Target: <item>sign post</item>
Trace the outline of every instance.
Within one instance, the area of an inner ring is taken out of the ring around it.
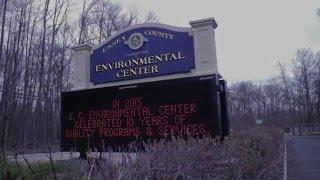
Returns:
[[[229,135],[229,128],[226,99],[226,83],[218,72],[215,42],[215,30],[217,25],[213,18],[209,18],[190,22],[191,27],[187,28],[175,27],[156,23],[135,25],[114,35],[105,42],[93,48],[87,45],[78,46],[73,49],[75,54],[72,61],[74,66],[73,87],[71,91],[62,93],[61,136],[61,149],[66,150],[76,147],[80,150],[88,147],[101,149],[102,144],[117,151],[128,150],[128,145],[133,142],[139,143],[164,139],[174,136],[184,137],[225,136]]]

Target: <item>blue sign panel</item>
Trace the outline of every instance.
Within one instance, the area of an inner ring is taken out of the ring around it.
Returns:
[[[118,35],[100,47],[94,50],[90,62],[90,80],[95,84],[126,80],[171,74],[188,72],[194,68],[194,56],[193,37],[187,32],[175,31],[157,27],[142,27],[127,31]]]

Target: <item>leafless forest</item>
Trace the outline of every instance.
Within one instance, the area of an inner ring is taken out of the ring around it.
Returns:
[[[297,126],[300,127],[304,124],[308,124],[312,126],[312,124],[319,123],[320,111],[320,52],[314,52],[310,49],[298,49],[295,56],[289,64],[278,63],[279,75],[263,83],[259,83],[259,84],[247,81],[232,84],[229,88],[229,103],[233,128],[238,129],[242,129],[251,125],[254,124],[256,119],[263,119],[266,124],[274,126],[283,127]]]
[[[151,12],[143,19],[136,10],[124,11],[119,4],[104,0],[81,1],[61,0],[1,0],[0,15],[1,13],[0,40],[0,142],[2,152],[13,150],[37,149],[51,145],[59,144],[60,128],[60,95],[62,91],[66,91],[71,88],[71,78],[70,74],[72,70],[71,62],[72,54],[72,47],[78,44],[86,43],[91,45],[95,45],[101,42],[116,32],[134,24],[149,21],[157,21],[157,19]]]
[[[80,2],[69,0],[1,0],[0,17],[0,133],[0,139],[1,151],[37,149],[59,144],[60,128],[60,93],[71,88],[71,77],[72,67],[70,61],[72,57],[72,46],[85,43],[95,46],[116,32],[133,24],[158,20],[152,12],[143,17],[135,10],[126,10],[118,4],[107,0],[85,0]],[[253,124],[255,119],[263,119],[266,124],[283,127],[297,124],[318,122],[320,113],[320,52],[314,52],[309,49],[299,49],[291,64],[278,64],[279,76],[261,84],[246,81],[233,84],[229,86],[229,97],[230,117],[232,128],[236,130],[245,128]]]
[[[292,61],[282,60],[290,63],[278,63],[279,75],[261,83],[246,81],[229,84],[228,104],[232,131],[230,136],[222,143],[218,140],[210,138],[185,140],[175,139],[170,142],[161,141],[160,143],[147,145],[147,153],[137,153],[135,161],[124,155],[122,164],[115,164],[108,160],[91,158],[86,161],[78,161],[84,165],[65,166],[58,161],[54,162],[50,159],[50,164],[45,173],[39,171],[35,173],[30,166],[23,165],[21,172],[18,162],[13,166],[20,170],[15,172],[12,164],[4,165],[0,177],[22,177],[30,175],[30,177],[47,177],[57,179],[82,178],[80,176],[104,179],[146,179],[150,177],[178,178],[259,179],[278,179],[282,176],[283,158],[283,130],[292,126],[300,127],[304,124],[319,124],[320,110],[320,53],[310,49],[298,49]],[[152,12],[144,16],[134,9],[127,9],[114,1],[104,0],[0,0],[0,153],[0,163],[5,154],[26,153],[38,151],[43,152],[59,146],[60,132],[60,114],[61,92],[71,89],[72,57],[72,47],[81,44],[97,45],[115,33],[133,24],[158,21],[157,17]],[[255,126],[255,119],[263,119],[263,126]],[[250,67],[252,71],[254,77],[254,67]]]

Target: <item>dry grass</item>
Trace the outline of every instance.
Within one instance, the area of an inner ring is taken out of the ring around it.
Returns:
[[[58,171],[57,174],[52,171],[55,168],[50,168],[49,179],[132,179],[234,179],[238,180],[257,179],[281,179],[283,170],[283,133],[281,129],[266,127],[260,127],[234,133],[221,143],[218,139],[207,138],[199,139],[190,138],[186,140],[180,138],[169,141],[163,141],[153,144],[146,144],[147,151],[137,153],[135,159],[124,153],[121,162],[114,162],[107,159],[90,158],[86,161],[75,160],[64,167],[63,171]]]
[[[236,133],[229,137],[222,143],[217,139],[207,138],[199,139],[189,138],[188,140],[180,139],[174,139],[168,142],[163,141],[153,144],[146,145],[148,151],[139,153],[134,160],[129,156],[124,155],[122,163],[115,163],[101,159],[89,159],[87,165],[84,169],[84,177],[94,177],[94,179],[238,179],[281,179],[283,170],[283,134],[282,130],[276,128],[261,127]]]

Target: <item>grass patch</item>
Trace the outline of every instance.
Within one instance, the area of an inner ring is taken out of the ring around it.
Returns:
[[[30,165],[32,169],[32,171],[31,170],[25,162],[19,162],[18,165],[14,162],[10,162],[4,163],[6,162],[2,161],[0,163],[1,170],[0,179],[21,179],[32,180],[37,178],[40,179],[48,179],[48,177],[52,175],[52,167],[49,161],[47,162],[31,163]],[[61,161],[54,161],[54,166],[57,173],[61,173],[66,167],[66,165]],[[32,173],[33,170],[34,174]]]

